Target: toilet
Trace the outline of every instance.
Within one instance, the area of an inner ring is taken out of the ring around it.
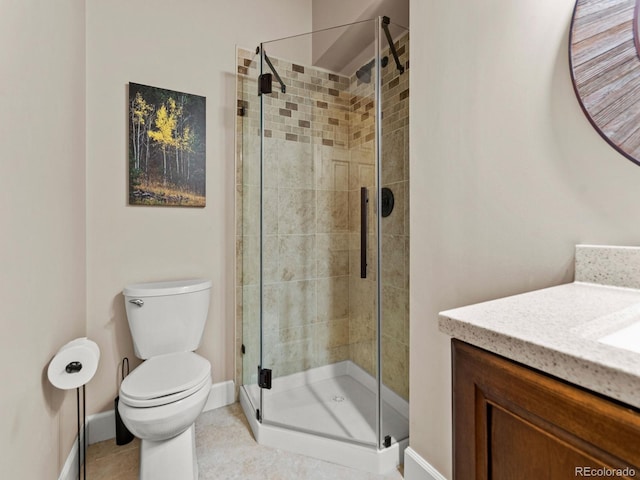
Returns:
[[[211,281],[202,279],[146,283],[127,286],[123,291],[127,316],[136,356],[145,361],[123,380],[120,388],[118,409],[123,422],[132,433],[141,439],[140,456],[140,480],[194,480],[198,478],[194,422],[205,406],[211,387],[211,366],[208,360],[194,353],[200,344],[209,308]]]

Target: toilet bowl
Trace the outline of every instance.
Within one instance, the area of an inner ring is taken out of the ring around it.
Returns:
[[[206,403],[211,386],[210,363],[193,352],[176,353],[151,358],[138,367],[124,380],[120,390],[119,412],[124,423],[134,435],[141,439],[141,460],[140,479],[168,480],[191,479],[198,479],[197,461],[195,453],[195,434],[194,423]]]
[[[134,435],[142,439],[148,439],[156,441],[172,438],[186,430],[201,412],[207,400],[211,385],[210,364],[207,360],[192,352],[184,352],[153,357],[142,364],[124,379],[120,391],[119,411],[125,424]]]
[[[128,318],[137,356],[146,360],[125,378],[120,387],[118,408],[122,421],[133,434],[141,439],[140,456],[140,480],[198,480],[198,471],[195,444],[195,431],[194,422],[205,406],[211,387],[211,366],[209,361],[193,352],[199,344],[208,310],[208,302],[211,283],[206,279],[133,285],[124,289]]]

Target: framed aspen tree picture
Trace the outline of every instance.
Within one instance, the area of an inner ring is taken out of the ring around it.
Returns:
[[[205,97],[133,83],[129,84],[129,205],[204,207],[206,203],[206,158]]]

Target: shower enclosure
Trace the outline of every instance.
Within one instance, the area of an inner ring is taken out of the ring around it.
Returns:
[[[396,465],[408,441],[409,347],[409,209],[408,108],[409,31],[382,17],[262,44],[254,51],[238,49],[237,168],[236,172],[237,262],[237,374],[241,403],[258,441],[378,473]]]

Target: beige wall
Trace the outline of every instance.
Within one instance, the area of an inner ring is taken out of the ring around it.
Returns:
[[[574,0],[513,0],[428,2],[416,0],[411,1],[411,126],[411,447],[451,479],[450,380],[449,339],[437,331],[437,311],[573,280],[573,246],[577,242],[634,245],[640,242],[640,210],[636,209],[640,168],[611,149],[591,127],[578,106],[570,81],[566,44]]]
[[[411,203],[412,219],[411,274],[411,446],[450,478],[449,340],[437,331],[438,310],[572,280],[573,245],[575,242],[637,244],[639,214],[633,211],[640,169],[611,149],[591,127],[580,111],[570,84],[566,50],[573,0],[511,0],[434,2],[411,1],[412,56],[411,68]],[[89,412],[109,409],[117,388],[117,365],[122,355],[134,356],[119,293],[128,282],[202,274],[214,280],[212,307],[201,353],[212,361],[215,382],[233,378],[233,180],[235,85],[235,43],[250,47],[262,40],[310,30],[309,2],[287,1],[271,2],[268,22],[260,12],[264,2],[229,2],[223,11],[206,2],[153,2],[100,1],[89,0],[87,10],[86,333],[102,347],[101,369],[88,390]],[[55,478],[70,448],[74,433],[75,399],[50,387],[45,379],[47,363],[62,343],[85,333],[84,3],[67,0],[48,2],[2,0],[0,63],[3,67],[0,125],[3,140],[0,265],[2,296],[0,320],[5,331],[0,351],[1,377],[5,388],[0,400],[3,413],[1,470],[10,478]],[[130,80],[208,96],[208,201],[205,210],[126,207],[126,85]]]
[[[200,353],[211,361],[214,383],[234,379],[234,178],[236,85],[235,44],[254,48],[259,42],[311,30],[311,1],[283,0],[270,2],[267,11],[261,0],[221,3],[192,0],[185,2],[166,0],[152,2],[120,0],[106,2],[89,0],[87,7],[87,333],[102,349],[101,367],[92,386],[90,412],[110,409],[118,387],[118,365],[123,355],[135,360],[121,294],[122,287],[132,282],[199,276],[210,278],[213,282],[211,306]],[[129,81],[207,96],[207,205],[205,209],[127,207],[127,85]]]
[[[75,0],[48,2],[29,0],[1,0],[0,5],[0,137],[2,141],[2,157],[0,161],[0,300],[0,381],[2,385],[0,397],[0,477],[16,479],[56,479],[71,448],[76,430],[75,393],[59,391],[49,384],[46,374],[49,361],[64,343],[85,333],[85,176],[84,109],[85,105],[84,4]]]

